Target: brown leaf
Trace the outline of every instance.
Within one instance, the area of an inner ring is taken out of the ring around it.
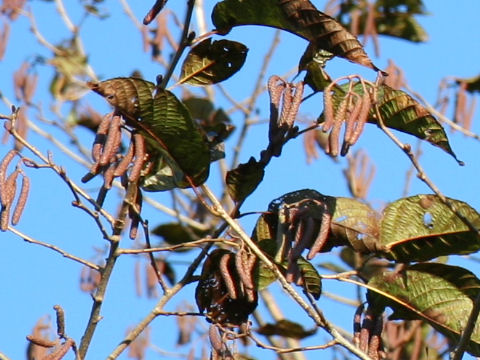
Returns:
[[[313,48],[327,50],[335,55],[346,59],[350,61],[370,68],[376,71],[380,71],[372,62],[364,50],[362,45],[354,35],[349,32],[338,22],[327,14],[321,12],[308,0],[281,0],[280,5],[292,24],[300,28],[305,33]]]

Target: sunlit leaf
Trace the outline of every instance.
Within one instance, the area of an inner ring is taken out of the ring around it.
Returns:
[[[226,80],[239,70],[244,64],[248,50],[245,45],[238,42],[227,40],[219,40],[212,43],[210,38],[204,40],[191,49],[182,66],[181,82],[199,86],[210,85]]]
[[[365,203],[355,199],[349,198],[337,197],[335,204],[335,210],[332,218],[331,235],[329,240],[334,246],[343,245],[349,245],[355,250],[361,252],[372,252],[376,247],[380,215]],[[327,249],[332,246],[326,246]]]
[[[414,261],[425,261],[439,256],[457,254],[466,254],[478,251],[480,247],[480,237],[477,232],[470,230],[466,224],[446,205],[435,195],[418,195],[412,197],[404,198],[391,203],[384,211],[380,230],[379,247],[384,248],[387,257],[403,262]],[[452,199],[448,199],[455,208],[475,226],[480,229],[480,215],[466,203]]]
[[[302,37],[310,42],[315,51],[322,49],[349,60],[376,70],[378,69],[367,56],[360,42],[339,23],[334,19],[318,10],[309,0],[293,0],[280,2],[276,0],[264,0],[260,2],[255,0],[225,0],[217,3],[212,14],[212,20],[218,31],[228,33],[233,27],[243,25],[263,25],[281,29]]]
[[[456,156],[451,148],[446,134],[442,126],[433,115],[409,95],[403,91],[399,90],[395,90],[386,85],[381,85],[378,89],[378,103],[379,111],[383,121],[386,126],[414,136],[427,141],[431,144],[440,148],[448,153],[455,158],[460,165],[464,165]],[[334,87],[333,101],[336,110],[348,87],[348,83],[339,87]],[[374,107],[372,107],[369,114],[369,122],[377,125],[377,118]],[[363,95],[363,87],[359,82],[353,86],[353,90],[359,95]],[[319,121],[323,121],[323,113],[319,119]]]
[[[282,319],[273,324],[269,323],[262,326],[255,331],[261,334],[267,336],[275,335],[297,339],[302,339],[312,335],[316,333],[316,329],[306,330],[303,327],[303,326],[295,322],[286,319]]]
[[[451,155],[461,164],[463,163],[459,161],[451,148],[444,130],[441,125],[432,114],[410,96],[406,93],[400,90],[395,90],[385,85],[379,88],[379,109],[386,126],[413,135],[434,145],[439,147]]]
[[[227,172],[226,178],[227,190],[232,199],[237,202],[242,201],[255,190],[263,179],[264,173],[264,164],[258,162],[252,157],[247,163],[241,164],[236,168]]]
[[[392,319],[418,319],[425,320],[437,330],[457,343],[460,335],[464,329],[473,307],[473,300],[477,297],[480,290],[480,280],[471,272],[459,267],[435,263],[424,263],[411,266],[399,272],[385,272],[372,278],[368,283],[369,289],[367,296],[369,304],[380,312],[387,306],[393,309]],[[480,356],[480,322],[477,322],[466,350],[475,356]]]

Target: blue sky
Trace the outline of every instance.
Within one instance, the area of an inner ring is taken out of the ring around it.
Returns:
[[[79,290],[80,265],[44,248],[26,243],[12,233],[0,233],[0,278],[3,286],[0,304],[0,320],[3,326],[0,338],[0,350],[13,360],[25,358],[26,337],[38,319],[46,314],[54,316],[53,305],[61,304],[66,312],[68,334],[79,342],[90,310],[91,298]],[[431,38],[426,44],[417,44],[381,37],[381,58],[374,58],[371,43],[365,47],[377,66],[384,68],[390,57],[404,70],[410,86],[424,96],[431,103],[435,102],[439,82],[444,76],[471,77],[478,74],[480,53],[480,26],[478,19],[480,3],[476,0],[454,2],[424,1],[430,16],[417,17]],[[90,261],[96,261],[95,248],[102,249],[106,247],[91,219],[69,204],[73,199],[69,191],[55,174],[47,169],[27,170],[32,180],[32,191],[24,216],[17,228],[32,237],[58,246]],[[111,16],[104,21],[89,17],[82,27],[81,34],[89,60],[97,74],[104,79],[119,76],[128,76],[135,69],[140,69],[145,78],[152,80],[163,71],[142,49],[141,36],[116,0],[105,3]],[[312,188],[331,196],[349,196],[340,171],[346,167],[346,159],[336,163],[324,156],[307,167],[301,140],[297,139],[285,147],[281,158],[275,158],[269,166],[264,181],[244,205],[243,211],[262,211],[271,200],[289,191],[304,188]],[[137,257],[122,257],[113,275],[103,310],[103,318],[89,353],[91,359],[105,358],[123,337],[127,327],[139,322],[155,304],[155,299],[137,298],[134,293],[133,270]],[[460,167],[449,155],[427,144],[423,144],[421,162],[432,179],[447,196],[465,201],[480,211],[478,143],[458,133],[448,134],[453,149],[466,166]],[[411,166],[404,154],[376,128],[370,124],[354,149],[364,148],[376,165],[376,176],[369,194],[369,200],[376,209],[402,196],[406,171]],[[9,100],[14,101],[11,75],[24,60],[30,60],[37,55],[48,58],[52,55],[37,43],[29,31],[29,20],[22,15],[11,27],[9,44],[4,58],[0,63],[0,90]],[[245,66],[238,74],[224,83],[238,99],[246,98],[253,88],[251,80],[258,71],[263,57],[274,34],[274,29],[242,27],[234,30],[228,35],[229,39],[244,42],[250,49]],[[35,14],[40,32],[55,45],[70,35],[56,13],[53,3],[35,0],[26,4]],[[306,45],[305,41],[285,33],[268,74],[285,74],[295,67]],[[151,341],[165,350],[186,353],[188,349],[173,347],[176,339],[174,317],[154,322]],[[53,150],[55,162],[67,169],[68,175],[78,183],[86,171],[41,137],[31,133],[30,141],[42,152]],[[48,65],[37,66],[40,79],[34,101],[42,104],[47,118],[57,120],[49,108],[52,98],[47,89],[54,72]],[[241,155],[241,162],[258,155],[267,143],[267,126],[259,125],[254,127]],[[353,309],[322,298],[319,303],[326,316],[349,330]],[[374,72],[335,58],[326,67],[333,78],[352,73],[359,73],[373,81]],[[302,115],[314,119],[322,110],[322,98],[317,95],[307,101],[300,109]],[[353,297],[353,287],[324,280],[324,290]],[[289,315],[296,319],[307,319],[279,291],[275,292]],[[194,286],[190,285],[180,292],[179,300],[167,305],[166,310],[175,310],[176,305],[185,301],[192,303]],[[170,221],[169,217],[145,206],[145,215],[152,225]],[[108,106],[96,94],[90,93],[84,98],[101,113],[108,112]],[[131,1],[132,8],[139,20],[148,11],[151,1]],[[75,24],[81,15],[76,1],[64,2]],[[190,259],[188,255],[173,255],[168,259],[179,264],[179,277]],[[260,119],[268,117],[268,99],[263,95],[257,104]],[[409,194],[430,192],[423,183],[414,177]],[[453,257],[452,262],[463,264],[477,274],[478,264]],[[183,17],[183,1],[171,0],[168,5]],[[329,338],[320,330],[308,343],[322,343]],[[218,190],[218,173],[213,169],[208,184]],[[151,195],[155,200],[168,203],[171,197],[163,192]],[[78,135],[89,145],[93,139],[91,133],[80,130]],[[242,219],[247,233],[251,232],[255,217]],[[113,190],[106,205],[114,212],[116,195]],[[167,358],[150,349],[146,359],[160,359]],[[84,187],[94,194],[99,184],[93,181]],[[46,130],[66,141],[65,137],[43,123]],[[8,151],[10,145],[0,145],[0,157]],[[8,115],[9,109],[0,102],[0,113]],[[262,351],[261,358],[274,358],[270,351]],[[401,135],[403,140],[416,145],[416,139]],[[232,119],[238,127],[242,119],[237,113]],[[477,115],[473,130],[479,134],[480,128]],[[129,239],[122,239],[122,247],[131,247]],[[324,1],[313,1],[320,10],[324,7]],[[321,261],[333,260],[332,256],[322,255]],[[229,106],[219,94],[220,106]],[[68,105],[62,105],[61,112],[68,113]],[[306,355],[312,359],[317,353]]]

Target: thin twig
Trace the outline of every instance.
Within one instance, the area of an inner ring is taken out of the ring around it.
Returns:
[[[467,136],[475,139],[480,141],[480,135],[473,132],[469,130],[454,122],[432,106],[424,97],[407,86],[405,86],[408,91],[421,101],[424,107],[431,113],[438,117],[438,119],[451,127],[451,128],[456,130]]]
[[[138,336],[157,316],[164,315],[163,307],[172,299],[174,295],[180,291],[186,284],[188,284],[191,277],[206,255],[211,245],[207,245],[194,260],[188,268],[183,277],[177,284],[168,290],[158,302],[152,311],[141,321],[137,325],[134,329],[130,331],[127,335],[108,357],[107,360],[117,359],[120,355]]]
[[[480,231],[467,217],[460,213],[456,206],[446,197],[427,175],[423,168],[418,161],[409,144],[402,143],[385,125],[375,98],[374,107],[378,125],[397,146],[406,154],[417,171],[417,177],[422,181],[437,195],[441,202],[445,204],[470,230],[480,235]]]
[[[60,254],[64,257],[73,260],[82,264],[92,269],[96,270],[100,270],[99,266],[95,264],[81,258],[73,255],[62,249],[54,245],[44,242],[35,239],[23,233],[15,228],[10,226],[8,230],[20,237],[26,242],[42,246],[50,249]]]
[[[462,333],[454,351],[450,355],[450,360],[461,360],[467,347],[476,325],[478,316],[480,312],[480,292],[476,297],[473,303],[473,306],[466,325]]]
[[[160,87],[164,89],[171,77],[182,54],[185,49],[189,44],[191,40],[189,38],[189,29],[194,7],[195,7],[195,0],[187,0],[187,9],[184,22],[184,26],[179,43],[178,48],[174,56],[169,65],[168,69],[166,73],[163,77],[161,82]]]

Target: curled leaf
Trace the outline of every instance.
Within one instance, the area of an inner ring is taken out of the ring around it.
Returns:
[[[191,49],[182,66],[181,78],[181,82],[199,86],[211,85],[226,80],[239,70],[245,62],[248,50],[246,46],[241,43],[229,40],[223,40],[213,41],[209,38],[204,40]]]

